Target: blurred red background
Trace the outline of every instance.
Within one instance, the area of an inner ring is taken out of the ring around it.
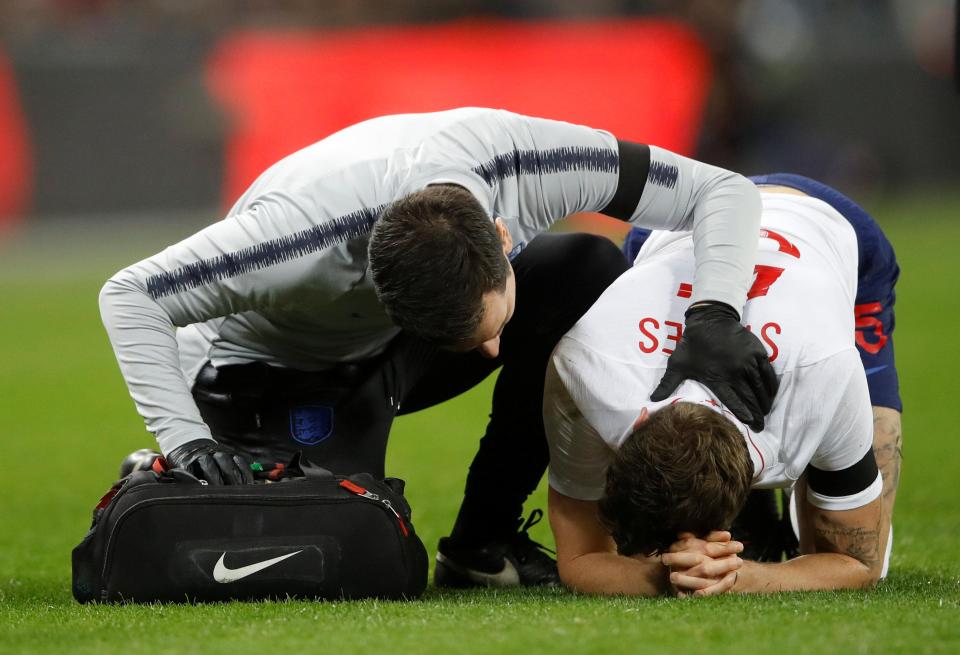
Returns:
[[[441,110],[461,106],[487,106],[585,124],[611,131],[620,138],[655,144],[691,155],[698,135],[711,76],[708,52],[693,31],[676,20],[620,19],[607,21],[528,22],[497,20],[468,20],[431,26],[401,26],[329,31],[239,31],[222,36],[206,57],[202,79],[207,93],[225,116],[222,184],[212,192],[228,207],[263,170],[283,157],[346,126],[378,115]],[[33,170],[28,133],[9,64],[0,57],[0,225],[30,211]]]
[[[5,222],[23,214],[27,210],[32,189],[32,162],[27,127],[20,104],[12,69],[4,53],[0,50],[0,229]]]
[[[237,33],[222,40],[207,61],[206,78],[215,97],[227,108],[231,122],[226,145],[226,167],[222,201],[229,206],[265,168],[286,155],[348,125],[379,115],[431,111],[463,106],[487,106],[585,124],[611,131],[618,137],[659,145],[687,155],[693,151],[711,74],[707,53],[696,36],[680,23],[662,20],[622,20],[602,22],[522,23],[504,21],[472,20],[437,26],[397,27],[340,32],[280,33]]]

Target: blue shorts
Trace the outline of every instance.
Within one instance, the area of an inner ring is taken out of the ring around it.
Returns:
[[[814,180],[795,174],[778,173],[749,178],[757,185],[777,185],[793,188],[829,204],[848,220],[856,234],[859,254],[858,269],[858,286],[855,304],[856,345],[866,373],[872,405],[891,408],[902,412],[898,375],[895,366],[893,336],[895,325],[895,286],[900,272],[893,248],[874,219],[861,207],[834,189]],[[647,229],[633,228],[628,234],[623,246],[624,253],[632,263],[650,233]]]

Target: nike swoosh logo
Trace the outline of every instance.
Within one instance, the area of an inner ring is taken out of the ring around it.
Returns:
[[[237,581],[274,565],[303,551],[299,550],[294,552],[277,557],[234,569],[228,568],[224,563],[226,552],[223,553],[214,568],[213,573],[214,580],[219,583],[229,583]]]
[[[865,372],[867,376],[869,376],[882,370],[888,367],[888,365],[883,365],[875,367],[866,369]]]
[[[442,554],[437,552],[437,560],[471,580],[472,582],[490,587],[503,587],[519,585],[520,581],[519,573],[513,563],[508,559],[504,558],[504,566],[502,570],[496,573],[487,573],[467,568],[459,565],[451,561]]]

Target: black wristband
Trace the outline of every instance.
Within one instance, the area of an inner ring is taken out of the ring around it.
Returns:
[[[717,314],[728,315],[739,323],[740,315],[732,306],[720,301],[705,300],[707,301],[700,301],[690,306],[685,313],[685,318],[689,320],[692,316],[709,310],[711,314]]]

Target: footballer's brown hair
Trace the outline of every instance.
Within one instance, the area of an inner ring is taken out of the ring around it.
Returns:
[[[471,339],[480,325],[483,314],[483,295],[491,291],[504,292],[510,265],[503,252],[501,240],[492,220],[474,196],[463,187],[452,185],[432,185],[402,198],[387,207],[374,227],[369,244],[370,269],[377,294],[391,320],[403,329],[440,346],[453,346]]]
[[[691,532],[701,537],[713,530],[727,529],[744,504],[751,487],[753,467],[744,438],[734,424],[720,413],[699,404],[679,402],[656,411],[622,444],[608,470],[604,497],[599,505],[601,522],[610,530],[620,553],[627,555],[641,554],[648,555],[666,551],[680,532]]]

